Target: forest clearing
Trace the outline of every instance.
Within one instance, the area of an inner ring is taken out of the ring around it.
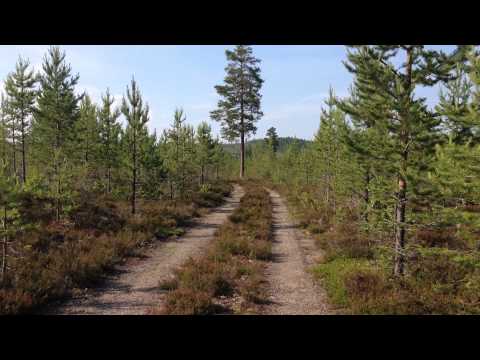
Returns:
[[[476,45],[439,46],[421,45],[359,45],[342,47],[341,71],[349,76],[348,90],[335,91],[334,86],[314,90],[326,92],[312,110],[319,119],[309,138],[281,135],[282,113],[263,104],[288,89],[267,87],[268,81],[275,81],[288,61],[304,51],[311,62],[316,51],[307,46],[296,53],[288,47],[272,61],[265,47],[241,45],[221,49],[224,70],[210,89],[216,104],[177,107],[163,124],[153,96],[140,90],[149,77],[132,76],[123,93],[105,86],[103,91],[80,90],[79,79],[61,46],[49,46],[39,65],[22,56],[10,66],[0,91],[0,314],[93,315],[359,315],[480,314],[480,51]],[[275,105],[289,116],[283,121],[302,131],[304,111],[313,97],[309,96],[290,107]],[[208,109],[208,117],[188,122],[186,109]],[[256,53],[261,52],[270,60],[264,63]]]

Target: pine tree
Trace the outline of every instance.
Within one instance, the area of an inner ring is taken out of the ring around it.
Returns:
[[[15,177],[8,174],[8,166],[6,162],[0,160],[0,209],[1,211],[0,215],[2,226],[1,230],[2,236],[1,235],[2,249],[2,261],[0,279],[0,283],[3,285],[6,279],[8,267],[8,256],[9,258],[8,250],[9,244],[14,237],[16,228],[13,226],[18,218],[18,213],[16,213],[16,206],[17,206],[19,190],[17,180]]]
[[[448,143],[443,145],[437,144],[436,149],[436,155],[433,170],[430,174],[431,180],[438,190],[437,194],[439,199],[443,202],[456,207],[460,205],[473,204],[477,203],[480,198],[480,145],[472,146],[468,143],[464,144],[456,144],[451,134]]]
[[[61,203],[63,187],[61,180],[65,176],[59,172],[61,168],[65,168],[64,164],[71,155],[73,150],[74,130],[79,114],[78,104],[82,97],[75,94],[75,86],[79,79],[79,75],[72,75],[71,66],[65,62],[65,54],[57,47],[51,47],[44,58],[42,66],[43,72],[39,77],[40,83],[38,98],[38,105],[32,126],[32,138],[34,143],[36,158],[49,176],[51,185],[57,190],[56,218],[60,220],[61,210]]]
[[[181,159],[183,156],[182,152],[183,147],[182,144],[184,138],[183,135],[184,123],[186,120],[183,109],[176,109],[174,113],[174,118],[170,129],[166,130],[164,135],[167,147],[166,151],[167,157],[167,165],[170,188],[170,198],[172,201],[175,197],[175,193],[176,187],[178,187],[180,182],[181,164]]]
[[[348,131],[346,123],[345,115],[337,105],[337,102],[332,88],[330,88],[329,98],[325,101],[326,109],[323,107],[320,119],[320,127],[315,137],[314,144],[320,159],[319,167],[318,171],[320,172],[323,179],[324,199],[328,207],[336,217],[337,209],[338,197],[345,193],[346,184],[344,159],[346,158],[347,150],[344,140]]]
[[[468,206],[478,204],[480,200],[480,145],[473,146],[468,142],[464,144],[457,144],[454,140],[454,134],[451,134],[449,140],[446,144],[437,144],[436,149],[436,154],[432,169],[429,173],[428,176],[433,188],[432,195],[432,199],[430,203],[431,212],[428,217],[432,225],[439,227],[451,227],[457,225],[470,225],[478,228],[479,223],[478,216],[474,215],[465,214],[465,210]]]
[[[405,260],[405,247],[407,224],[406,218],[407,200],[407,180],[412,162],[416,162],[417,169],[421,166],[422,156],[411,157],[412,152],[428,146],[432,149],[433,138],[437,135],[435,131],[440,122],[428,111],[424,98],[415,98],[415,90],[418,85],[432,86],[441,81],[447,81],[451,79],[450,73],[453,67],[455,54],[449,57],[442,52],[427,50],[421,45],[382,45],[380,46],[365,46],[355,47],[356,51],[350,52],[348,56],[349,62],[346,66],[352,72],[371,84],[372,90],[381,96],[385,106],[390,110],[390,115],[386,120],[394,143],[396,172],[398,177],[398,184],[396,212],[395,255],[395,275],[403,275]],[[403,55],[404,62],[397,67],[392,60]]]
[[[5,82],[5,90],[10,99],[9,101],[12,112],[15,114],[19,133],[18,139],[19,143],[22,160],[22,168],[21,179],[24,184],[27,179],[26,148],[26,143],[30,128],[31,116],[33,112],[36,98],[36,89],[37,77],[34,75],[33,70],[29,70],[29,61],[20,57],[17,63],[15,72],[9,74]]]
[[[369,216],[373,209],[373,199],[376,199],[378,209],[378,200],[382,203],[381,207],[385,208],[385,202],[381,199],[382,191],[377,192],[376,196],[372,196],[372,182],[376,176],[385,178],[394,170],[390,168],[392,148],[389,142],[389,135],[385,120],[389,113],[380,95],[376,92],[376,88],[366,79],[362,77],[362,72],[356,74],[349,97],[337,102],[340,109],[348,115],[352,126],[344,140],[349,149],[350,155],[359,166],[363,180],[363,190],[360,195],[364,201],[363,218],[367,231],[371,225]],[[354,190],[355,194],[361,192]],[[380,182],[384,179],[378,178]]]
[[[4,95],[2,92],[0,100],[0,160],[4,162],[5,163],[7,163],[7,159],[8,155],[7,148],[8,144],[7,139],[7,133],[6,116],[7,118],[6,109],[6,100]]]
[[[160,145],[155,130],[154,133],[145,137],[141,145],[142,149],[141,166],[143,170],[143,176],[142,180],[143,186],[142,188],[144,196],[151,199],[158,199],[161,193],[161,190],[159,184],[165,180],[166,175],[163,157],[161,155]]]
[[[270,127],[267,131],[265,141],[268,147],[274,155],[277,153],[279,145],[278,135],[277,135],[275,127]]]
[[[187,124],[184,128],[184,134],[183,132],[184,139],[182,142],[181,177],[181,188],[182,190],[181,195],[183,199],[187,198],[187,194],[193,189],[193,182],[194,178],[197,174],[197,165],[195,164],[196,156],[195,131],[192,125]]]
[[[130,89],[127,85],[127,96],[123,98],[121,110],[127,121],[127,125],[125,135],[130,156],[130,168],[132,172],[131,181],[131,209],[132,214],[136,214],[136,203],[137,189],[139,177],[139,161],[142,155],[140,146],[147,133],[146,123],[149,121],[149,109],[148,104],[143,104],[142,96],[135,80],[132,78]]]
[[[259,60],[252,55],[252,48],[244,45],[239,45],[233,51],[227,50],[226,53],[228,64],[225,70],[227,74],[224,80],[224,85],[219,85],[215,86],[216,91],[223,98],[218,103],[218,108],[211,112],[211,118],[216,121],[222,123],[222,133],[225,139],[231,141],[240,137],[240,177],[243,178],[245,173],[245,137],[251,133],[255,134],[257,129],[255,124],[263,115],[260,109],[261,105],[261,96],[260,91],[263,81],[260,75]]]
[[[214,141],[213,153],[212,158],[212,162],[215,168],[215,179],[218,180],[219,178],[219,170],[222,163],[224,163],[226,156],[225,152],[219,138],[217,137]]]
[[[99,139],[99,125],[97,121],[97,111],[96,106],[88,95],[86,93],[80,104],[79,111],[79,118],[75,125],[75,140],[77,144],[77,153],[81,162],[86,166],[94,162],[95,164],[98,151]]]
[[[472,95],[472,84],[468,77],[467,71],[465,63],[456,63],[455,78],[444,85],[443,89],[440,89],[439,99],[439,103],[436,108],[437,112],[443,117],[443,125],[453,137],[453,141],[459,144],[465,143],[475,135],[480,136],[479,130],[480,124],[472,124],[468,122],[469,106]]]
[[[316,166],[317,155],[314,150],[310,147],[305,147],[300,150],[299,163],[300,167],[299,171],[304,179],[307,186],[311,185],[315,181],[314,177],[316,172],[315,166]]]
[[[187,191],[188,184],[195,170],[193,165],[195,153],[195,145],[194,130],[192,126],[185,124],[186,118],[182,109],[176,109],[174,115],[174,120],[169,130],[164,132],[167,143],[167,147],[166,156],[167,160],[166,165],[169,173],[170,193],[170,199],[175,200],[177,191],[182,196],[180,197],[185,198]]]
[[[122,129],[120,125],[117,121],[120,115],[120,110],[111,108],[115,99],[110,95],[109,88],[102,97],[102,106],[97,110],[100,142],[99,147],[99,158],[106,170],[106,192],[109,193],[112,191],[112,171],[119,166],[121,152],[120,143],[120,137]]]
[[[464,137],[463,142],[468,141],[472,146],[475,145],[480,144],[480,51],[479,51],[472,47],[466,47],[466,57],[468,60],[468,67],[469,83],[472,85],[470,102],[468,105],[467,114],[460,118],[461,125],[468,129],[468,133]]]
[[[203,122],[198,125],[196,136],[197,142],[197,160],[199,164],[200,170],[200,184],[203,185],[207,176],[207,170],[209,165],[212,164],[214,155],[215,145],[211,132],[211,127],[205,122]]]
[[[11,173],[14,177],[18,177],[17,169],[17,150],[18,144],[19,130],[18,117],[15,110],[12,106],[12,102],[9,97],[5,97],[3,101],[3,121],[6,138],[5,139],[8,145],[7,146],[10,150],[11,158],[8,162],[11,166]]]

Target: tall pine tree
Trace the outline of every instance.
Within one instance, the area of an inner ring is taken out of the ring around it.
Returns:
[[[260,76],[259,60],[253,56],[252,48],[248,46],[238,45],[233,51],[227,50],[226,53],[228,64],[225,70],[227,74],[224,80],[224,85],[219,85],[215,86],[216,91],[222,98],[218,103],[218,108],[211,112],[211,118],[216,121],[222,123],[222,133],[225,138],[229,140],[234,140],[240,138],[240,178],[244,177],[245,171],[245,138],[251,133],[255,134],[257,129],[255,124],[263,115],[261,108],[261,96],[260,91],[264,81]]]
[[[109,193],[112,191],[112,171],[119,166],[121,153],[120,142],[120,137],[122,130],[121,126],[118,120],[120,113],[120,109],[113,109],[113,105],[115,100],[113,96],[112,97],[108,88],[102,98],[102,106],[97,110],[100,142],[99,147],[99,158],[105,169],[106,177],[106,192]]]
[[[270,127],[267,131],[265,141],[268,147],[274,155],[277,153],[279,145],[279,141],[277,133],[275,127]]]
[[[149,109],[148,104],[144,105],[141,93],[134,78],[132,77],[130,89],[127,85],[126,96],[122,101],[122,106],[121,110],[127,121],[127,125],[125,133],[128,149],[130,170],[132,171],[131,178],[131,210],[132,214],[136,214],[136,206],[137,190],[139,178],[139,161],[142,156],[141,152],[142,148],[141,145],[143,140],[148,134],[146,124],[149,120]]]
[[[199,164],[200,170],[200,184],[204,185],[207,175],[208,167],[211,163],[214,155],[215,145],[211,132],[211,127],[205,122],[203,122],[198,125],[196,136],[197,144],[197,160]]]
[[[40,86],[38,97],[38,105],[32,126],[32,136],[36,157],[42,167],[46,169],[52,191],[57,200],[56,209],[56,218],[60,220],[61,210],[61,203],[63,188],[62,179],[66,177],[60,171],[69,167],[65,165],[74,148],[74,128],[79,116],[78,102],[84,97],[75,95],[75,87],[79,79],[79,74],[73,76],[71,66],[65,62],[66,54],[57,47],[51,47],[44,58],[42,66],[43,71],[39,78]]]
[[[425,98],[419,98],[415,96],[415,90],[419,85],[432,86],[441,81],[448,81],[454,64],[454,55],[448,56],[441,52],[426,49],[421,45],[382,45],[380,46],[364,46],[354,47],[354,51],[349,52],[347,68],[370,84],[373,91],[381,96],[383,102],[388,109],[390,113],[386,121],[394,143],[394,162],[398,179],[397,199],[395,221],[396,225],[395,238],[395,263],[394,270],[396,275],[403,275],[405,263],[405,246],[407,226],[406,214],[407,206],[407,182],[410,175],[418,175],[411,169],[413,162],[417,170],[425,164],[426,159],[424,149],[429,148],[432,153],[439,120],[429,112],[425,103]],[[395,59],[403,60],[400,65],[396,65]],[[418,156],[412,156],[416,150]]]
[[[37,78],[34,74],[33,70],[29,70],[29,61],[20,57],[16,65],[15,71],[9,74],[5,82],[5,90],[10,99],[9,101],[11,109],[16,119],[16,123],[19,132],[18,139],[22,162],[21,180],[24,184],[27,179],[27,155],[26,144],[29,133],[31,121],[31,116],[33,112],[36,98],[36,88]]]

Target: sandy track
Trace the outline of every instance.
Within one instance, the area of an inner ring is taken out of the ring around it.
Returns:
[[[267,276],[270,286],[270,295],[269,299],[272,303],[265,308],[265,313],[273,315],[299,315],[332,314],[328,305],[326,293],[312,277],[307,270],[322,253],[315,248],[314,240],[297,229],[289,216],[287,208],[282,198],[274,191],[270,191],[273,207],[273,229],[274,233],[273,260],[267,267]]]
[[[145,253],[145,258],[141,260],[132,259],[122,266],[116,268],[117,275],[110,277],[102,287],[94,290],[92,294],[82,298],[75,298],[51,310],[46,311],[47,314],[135,315],[144,314],[153,307],[159,307],[166,293],[158,289],[159,281],[170,276],[175,268],[181,265],[190,257],[194,257],[201,253],[212,238],[217,228],[222,224],[238,205],[240,199],[244,192],[240,186],[235,186],[233,192],[224,205],[214,210],[204,217],[197,220],[195,225],[183,236],[174,241],[163,243],[159,243]]]

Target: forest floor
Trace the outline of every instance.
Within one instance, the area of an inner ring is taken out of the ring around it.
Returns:
[[[264,313],[270,315],[322,315],[334,313],[327,301],[327,296],[325,291],[311,275],[309,269],[321,259],[323,254],[315,247],[314,239],[301,231],[290,217],[284,201],[277,192],[269,190],[273,207],[273,233],[274,237],[273,252],[273,261],[267,266],[267,279],[269,283],[269,299],[272,303],[265,307]]]
[[[173,275],[173,271],[184,263],[191,257],[195,257],[201,254],[213,238],[215,231],[219,228],[238,205],[244,192],[242,187],[235,185],[234,190],[224,205],[212,210],[209,214],[195,221],[194,225],[183,236],[165,243],[158,243],[144,253],[141,259],[135,258],[130,258],[122,265],[117,266],[113,275],[106,280],[103,286],[92,290],[87,295],[69,300],[65,303],[45,311],[46,314],[67,314],[72,315],[76,314],[93,315],[138,315],[147,313],[149,309],[162,303],[166,292],[159,289],[159,283]]]

